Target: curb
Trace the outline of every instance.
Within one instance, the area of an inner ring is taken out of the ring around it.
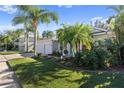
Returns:
[[[23,88],[21,84],[17,78],[15,72],[10,65],[9,62],[5,56],[3,54],[3,56],[6,60],[6,64],[7,64],[10,71],[13,71],[13,78],[17,84],[18,84],[19,88]]]
[[[8,66],[10,71],[13,71],[13,78],[16,82],[18,84],[19,88],[23,88],[21,84],[17,78],[15,73],[10,65],[8,61],[6,61],[6,62]]]

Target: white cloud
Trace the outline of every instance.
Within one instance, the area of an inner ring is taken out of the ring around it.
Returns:
[[[94,21],[103,19],[103,17],[99,16],[101,17],[95,17],[91,18],[91,21]]]
[[[4,6],[0,6],[0,11],[7,12],[5,13],[11,14],[15,13],[17,10],[18,9],[11,5],[2,5]]]
[[[105,22],[109,19],[107,18],[106,18],[99,16],[101,17],[94,17],[90,19],[91,24],[94,25],[94,24],[97,20],[102,22],[103,23],[107,23]]]
[[[72,5],[58,5],[58,7],[63,7],[68,8],[72,8]]]
[[[100,21],[104,23],[108,20],[108,18],[98,17],[93,17],[95,18],[91,18],[90,21],[95,22],[96,20]]]
[[[10,24],[11,25],[6,25],[0,26],[0,31],[2,31],[2,32],[6,30],[13,30],[17,29],[21,28],[19,29],[23,28],[23,25],[13,26]]]

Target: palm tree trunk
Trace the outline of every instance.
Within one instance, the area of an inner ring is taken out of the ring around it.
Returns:
[[[27,53],[29,50],[28,46],[29,48],[29,37],[28,33],[30,32],[26,31],[26,49]]]
[[[7,40],[5,40],[5,51],[7,51]]]
[[[78,52],[80,52],[81,51],[80,46],[80,42],[79,40],[78,49],[79,47]]]
[[[34,56],[37,56],[37,28],[34,33]]]

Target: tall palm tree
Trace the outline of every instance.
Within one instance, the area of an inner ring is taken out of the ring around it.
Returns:
[[[32,31],[32,22],[29,18],[28,16],[17,15],[13,18],[12,22],[14,26],[15,25],[24,24],[24,30],[22,31],[25,31],[25,36],[26,36],[25,40],[26,42],[25,41],[26,46],[26,50],[28,53],[28,49],[29,43],[28,45],[29,39],[29,31]]]
[[[119,5],[117,6],[111,6],[107,8],[110,9],[111,9],[117,13],[116,16],[113,16],[109,18],[108,22],[110,25],[111,30],[115,30],[116,38],[118,39],[118,43],[119,41],[120,43],[119,38],[122,38],[120,37],[121,33],[118,27],[117,28],[118,24],[118,23],[122,22],[123,18],[122,15],[123,17],[124,9],[124,5]],[[114,22],[113,20],[114,18]]]
[[[120,5],[118,6],[114,6],[109,8],[113,10],[117,13],[115,17],[114,15],[114,19],[115,19],[113,23],[113,20],[112,22],[110,18],[110,23],[112,23],[112,26],[114,24],[113,28],[115,29],[111,29],[115,32],[116,38],[116,39],[118,46],[121,46],[121,48],[119,48],[119,53],[118,51],[119,59],[119,60],[123,61],[124,59],[124,55],[123,57],[124,53],[124,47],[120,45],[123,45],[124,37],[123,36],[124,32],[123,28],[124,30],[124,5]]]
[[[55,12],[51,12],[45,9],[39,8],[38,6],[34,6],[30,5],[29,6],[23,5],[18,5],[17,7],[19,10],[20,11],[19,16],[22,18],[27,18],[27,19],[32,21],[32,25],[34,30],[34,55],[36,56],[37,55],[36,50],[37,52],[37,40],[38,26],[40,22],[43,23],[50,23],[51,20],[55,21],[57,24],[58,20],[58,17],[56,13]],[[26,21],[22,20],[20,20],[24,22]]]

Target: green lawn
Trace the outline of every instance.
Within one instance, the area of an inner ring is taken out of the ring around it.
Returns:
[[[53,88],[73,88],[85,87],[83,88],[89,87],[87,88],[96,87],[124,87],[124,73],[118,73],[120,74],[114,73],[88,73],[84,72],[84,73],[74,71],[65,69],[59,66],[52,62],[47,60],[48,61],[41,59],[37,59],[37,60],[30,58],[24,58],[22,59],[18,59],[12,60],[10,61],[10,65],[11,65],[13,69],[16,73],[18,79],[23,86],[24,87],[33,87],[38,88],[36,87]]]
[[[8,51],[6,52],[0,52],[1,56],[2,55],[14,54],[19,53],[18,51]]]

